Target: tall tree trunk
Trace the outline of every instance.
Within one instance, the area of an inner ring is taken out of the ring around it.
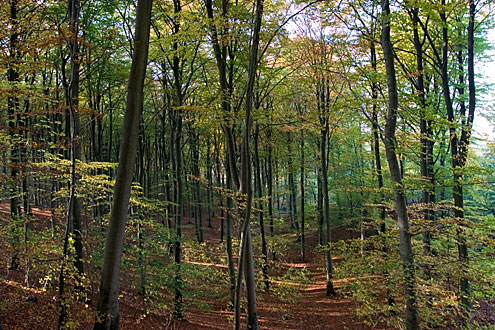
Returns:
[[[215,167],[217,187],[221,188],[224,181],[226,181],[222,179],[223,176],[221,172],[220,159],[220,148],[219,144],[217,140],[217,135],[214,135],[215,159],[215,163],[216,163]],[[225,225],[225,218],[229,210],[224,210],[224,194],[220,192],[219,195],[220,221],[221,219],[220,230],[220,242],[223,242],[225,230],[224,231]],[[226,167],[229,164],[226,162]],[[228,174],[227,170],[225,174]],[[226,187],[230,190],[231,188]]]
[[[72,235],[75,255],[74,258],[74,265],[77,271],[77,275],[80,279],[83,274],[82,239],[81,214],[81,198],[77,196],[76,189],[79,179],[79,174],[77,173],[76,162],[81,159],[81,147],[79,139],[80,131],[79,108],[79,73],[80,69],[79,48],[77,37],[79,30],[80,0],[68,0],[69,32],[68,44],[71,68],[69,83],[65,82],[69,120],[66,124],[70,127],[68,137],[70,138],[71,152],[71,170],[68,209],[66,220],[66,230],[64,239],[63,254],[63,261],[61,265],[59,276],[59,298],[58,302],[59,310],[59,316],[58,329],[65,329],[67,318],[67,310],[65,292],[65,273],[69,255]],[[78,290],[82,290],[79,284]],[[76,278],[76,283],[80,280]]]
[[[232,240],[233,237],[232,232],[232,218],[231,213],[233,209],[234,205],[232,197],[227,194],[226,201],[227,208],[225,212],[226,222],[226,236],[225,241],[226,245],[227,259],[229,279],[230,289],[230,307],[234,308],[235,302],[236,286],[236,282],[234,262]],[[230,193],[233,189],[232,185],[231,174],[229,167],[229,158],[226,154],[225,165],[226,163],[226,187]]]
[[[256,306],[256,298],[250,222],[253,195],[252,186],[252,170],[250,160],[251,113],[253,106],[253,93],[258,61],[259,34],[261,27],[261,22],[263,11],[263,0],[256,0],[254,20],[255,21],[249,49],[249,59],[245,97],[245,113],[241,154],[241,165],[240,176],[237,167],[234,138],[231,127],[227,125],[222,125],[226,137],[227,155],[229,159],[229,169],[234,188],[244,196],[245,208],[240,212],[243,216],[243,221],[241,233],[240,255],[239,259],[234,308],[234,329],[240,329],[240,311],[242,274],[245,278],[247,301],[247,329],[258,329]],[[210,25],[212,44],[219,74],[220,90],[223,96],[230,95],[227,79],[226,56],[221,50],[218,38],[217,29],[214,23],[213,5],[211,0],[204,0]],[[222,97],[221,104],[224,115],[229,115],[230,110],[229,97]],[[227,15],[228,1],[222,1],[222,17]],[[233,74],[231,69],[229,74]]]
[[[196,197],[196,216],[199,221],[198,226],[198,243],[202,243],[204,239],[203,221],[202,212],[202,202],[201,185],[199,179],[200,179],[199,160],[199,133],[192,133],[195,142],[192,148],[193,154],[193,172],[197,179],[195,183]]]
[[[143,236],[142,223],[144,220],[144,209],[140,210],[138,206],[134,208],[138,213],[136,227],[137,233],[136,237],[138,245],[138,254],[137,267],[139,274],[140,279],[138,295],[146,296],[146,271],[144,263],[143,248]],[[140,185],[143,190],[143,196],[148,198],[147,190],[149,186],[146,184],[145,177],[145,155],[144,146],[145,142],[143,142],[144,137],[143,122],[141,117],[140,132],[138,138],[138,149],[137,164],[134,178],[138,178]],[[132,213],[132,207],[131,210]]]
[[[378,85],[374,80],[371,85],[373,103],[372,108],[372,120],[373,142],[373,147],[376,172],[377,184],[379,192],[380,216],[380,223],[379,230],[382,235],[385,234],[387,229],[386,224],[386,216],[385,195],[383,191],[384,186],[380,150],[380,143],[378,121],[378,111],[377,107],[378,91]],[[383,273],[386,285],[387,285],[387,299],[390,306],[394,305],[395,301],[391,294],[389,287],[390,282],[388,270],[384,267]],[[377,63],[375,43],[373,41],[370,48],[371,52],[371,61],[374,72],[377,72]],[[383,246],[382,251],[385,257],[388,255],[388,250],[385,237],[383,236],[382,237]]]
[[[317,207],[318,215],[317,219],[318,229],[318,243],[319,245],[323,245],[324,240],[323,227],[324,218],[323,213],[323,208],[322,177],[322,170],[320,165],[317,170],[317,182],[318,186],[317,197]],[[319,140],[318,144],[321,143]],[[321,164],[321,159],[320,162]]]
[[[19,53],[17,44],[19,41],[19,33],[17,27],[17,12],[18,0],[12,0],[10,3],[10,18],[12,26],[12,33],[9,42],[9,66],[7,74],[8,81],[12,89],[17,88],[17,84],[19,83],[19,74],[17,70]],[[16,144],[11,150],[10,174],[11,184],[9,193],[10,193],[10,209],[11,219],[16,222],[19,215],[18,182],[19,148]],[[17,93],[12,93],[12,95],[8,97],[8,120],[9,134],[13,142],[16,140],[16,120],[19,110],[19,99],[14,95]],[[9,269],[14,270],[18,268],[18,256],[16,251],[11,258]],[[19,238],[16,233],[14,239],[15,244],[21,243]]]
[[[261,169],[259,155],[259,125],[257,122],[254,137],[254,156],[255,174],[256,192],[256,196],[259,200],[257,204],[259,211],[258,213],[260,229],[261,240],[261,244],[263,259],[262,270],[265,287],[265,291],[268,292],[269,290],[268,262],[268,255],[264,219],[264,214],[262,196]]]
[[[431,178],[430,180],[431,159],[429,155],[431,137],[429,135],[430,131],[427,116],[425,93],[423,59],[423,51],[418,29],[419,19],[419,8],[413,7],[409,12],[412,18],[413,25],[414,45],[416,53],[416,67],[418,74],[416,85],[417,97],[419,102],[420,112],[420,131],[421,135],[420,140],[421,144],[420,161],[420,171],[424,184],[422,192],[421,202],[424,208],[423,212],[425,221],[428,224],[431,219],[430,214],[431,203],[430,199],[431,193]],[[423,242],[425,254],[430,254],[430,249],[431,233],[427,228],[423,233]]]
[[[72,234],[74,239],[75,259],[74,263],[80,277],[83,273],[82,238],[81,209],[82,204],[81,199],[76,193],[76,189],[79,179],[79,175],[76,171],[75,163],[81,160],[80,124],[79,113],[79,75],[80,67],[79,46],[77,36],[79,28],[80,0],[68,0],[68,6],[70,21],[69,31],[70,31],[69,45],[71,69],[71,75],[68,92],[68,103],[71,120],[71,138],[72,174],[72,178],[70,196],[74,201],[68,204],[72,206],[69,217],[72,217]]]
[[[172,164],[174,175],[174,184],[175,222],[176,233],[174,255],[174,261],[176,265],[175,274],[174,317],[180,320],[184,319],[183,306],[183,283],[181,271],[182,257],[182,221],[184,208],[183,193],[183,179],[182,148],[181,144],[182,138],[182,110],[178,109],[170,109],[171,120],[172,124],[172,135],[171,148],[173,148],[172,155]],[[174,55],[172,61],[172,68],[174,80],[174,105],[178,107],[183,106],[183,100],[182,81],[180,67],[180,60],[178,54],[178,42],[174,41],[173,45]],[[173,32],[174,36],[180,33],[180,14],[182,9],[180,0],[174,0],[174,11]]]
[[[335,295],[335,292],[333,284],[333,265],[331,249],[331,232],[330,209],[329,201],[328,182],[328,168],[326,150],[327,152],[327,145],[326,145],[329,128],[328,119],[327,119],[324,127],[321,132],[320,148],[321,166],[321,171],[323,206],[323,218],[326,228],[326,245],[325,249],[326,269],[326,295],[329,296]]]
[[[251,330],[257,330],[258,326],[256,302],[256,295],[254,265],[250,224],[251,216],[253,195],[252,186],[252,170],[250,152],[251,118],[251,114],[253,107],[254,85],[258,62],[258,51],[260,40],[260,34],[263,11],[263,0],[256,0],[255,19],[249,50],[249,60],[247,76],[245,99],[245,113],[242,146],[241,151],[240,192],[245,198],[245,205],[240,248],[241,254],[239,260],[239,273],[242,273],[240,264],[244,263],[244,268],[247,302],[246,306],[247,322],[247,328]],[[239,311],[241,297],[240,292],[241,281],[238,280],[235,305],[237,309],[235,314],[234,325],[236,330],[240,328],[240,315]],[[236,165],[231,163],[231,166]]]
[[[300,165],[300,182],[301,204],[301,215],[300,220],[301,218],[300,237],[300,245],[301,259],[304,263],[305,259],[305,191],[304,187],[305,171],[305,154],[304,150],[305,146],[304,139],[304,129],[301,129],[300,144],[300,152],[301,156]],[[299,111],[299,115],[301,116],[301,120],[303,120],[302,115],[302,108],[300,104],[298,105]]]
[[[94,326],[94,330],[119,330],[119,306],[118,302],[120,270],[123,243],[128,212],[131,187],[135,164],[138,141],[138,132],[140,119],[143,106],[143,89],[147,63],[148,53],[152,0],[138,0],[136,18],[134,49],[128,84],[126,109],[122,134],[119,158],[119,163],[114,190],[114,196],[105,246],[101,280],[97,306],[97,319]]]
[[[208,136],[207,143],[207,150],[206,154],[207,158],[207,179],[208,183],[207,188],[207,224],[208,228],[212,228],[211,220],[212,218],[212,189],[213,181],[212,176],[213,166],[212,164],[210,152],[211,148],[210,138]]]
[[[388,92],[388,110],[385,129],[385,148],[392,182],[394,186],[395,206],[400,235],[400,247],[399,249],[403,265],[405,286],[406,316],[406,327],[408,330],[419,329],[418,309],[416,294],[416,286],[414,256],[412,249],[411,234],[409,231],[409,222],[407,210],[405,193],[396,151],[397,142],[396,137],[396,131],[398,107],[398,94],[393,51],[390,35],[390,9],[388,0],[381,0],[382,14],[382,30],[381,39],[386,68]]]
[[[272,152],[273,154],[272,147],[272,131],[269,127],[267,135],[268,145],[267,149],[268,149],[267,155],[268,157],[267,161],[268,165],[267,181],[269,202],[268,200],[268,215],[270,223],[270,237],[274,237],[274,230],[273,207],[273,202],[274,197],[273,190],[273,161],[272,156],[273,158]]]
[[[289,196],[289,209],[291,229],[295,229],[299,232],[299,227],[296,218],[297,211],[296,200],[296,187],[294,177],[294,172],[292,158],[292,150],[291,146],[292,142],[292,136],[291,132],[288,132],[288,139],[287,143],[288,153],[288,173],[289,191],[290,189]]]
[[[464,220],[463,187],[462,183],[463,175],[463,168],[465,164],[474,116],[475,106],[474,58],[474,28],[475,6],[475,2],[470,2],[469,7],[468,40],[468,71],[469,93],[469,106],[468,115],[465,114],[465,107],[461,99],[461,137],[458,136],[456,127],[458,124],[455,117],[452,99],[450,94],[448,68],[448,53],[449,49],[448,40],[447,16],[444,12],[440,12],[440,17],[443,23],[442,34],[443,47],[442,48],[442,61],[441,65],[442,87],[449,125],[452,169],[453,171],[453,183],[454,217],[458,223],[457,234],[457,245],[462,274],[459,282],[461,301],[461,305],[464,310],[467,317],[472,306],[470,281],[467,275],[468,261],[468,250],[466,241],[464,235],[464,229],[462,223]],[[442,5],[445,5],[445,0],[442,0]],[[461,94],[464,90],[461,86]],[[461,72],[463,70],[461,62]]]

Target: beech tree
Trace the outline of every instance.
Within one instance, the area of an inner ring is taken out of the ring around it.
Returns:
[[[396,151],[397,140],[395,135],[398,111],[398,95],[395,68],[393,50],[390,38],[390,5],[388,0],[381,1],[382,13],[381,23],[382,29],[381,40],[385,63],[387,77],[388,97],[388,109],[385,130],[385,137],[384,141],[389,169],[392,181],[394,185],[395,207],[400,235],[400,253],[402,260],[404,271],[405,288],[406,310],[406,325],[407,329],[419,329],[419,324],[417,306],[414,256],[412,248],[411,236],[404,189]]]
[[[152,0],[139,0],[137,6],[135,36],[131,70],[129,74],[126,109],[116,181],[114,188],[114,196],[105,246],[105,254],[103,263],[97,309],[98,317],[95,323],[94,329],[119,329],[119,307],[118,298],[119,294],[120,268],[125,227],[127,220],[130,194],[138,141],[138,129],[143,103],[143,88],[147,64],[152,4]]]

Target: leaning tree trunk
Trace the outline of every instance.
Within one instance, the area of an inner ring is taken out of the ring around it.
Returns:
[[[119,305],[118,301],[121,258],[131,190],[131,185],[134,171],[138,141],[138,130],[143,104],[143,89],[147,63],[148,53],[152,0],[138,0],[135,31],[134,50],[128,84],[126,109],[122,134],[118,169],[114,189],[114,195],[105,247],[99,295],[97,305],[97,318],[94,329],[114,330],[119,328]]]
[[[417,300],[416,297],[416,286],[414,257],[412,249],[411,234],[409,231],[409,222],[406,203],[405,193],[399,164],[397,158],[396,148],[397,144],[396,135],[396,130],[398,107],[398,94],[393,51],[390,35],[390,9],[388,0],[381,0],[382,12],[382,33],[381,38],[387,76],[388,96],[388,110],[385,129],[385,144],[386,154],[392,181],[394,186],[395,206],[400,235],[400,248],[399,248],[404,270],[406,313],[406,328],[409,330],[418,329],[419,325]]]

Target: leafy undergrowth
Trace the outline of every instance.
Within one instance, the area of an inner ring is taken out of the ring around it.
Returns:
[[[135,243],[136,226],[130,220],[121,277],[122,293],[119,301],[121,314],[121,329],[229,329],[232,325],[232,312],[228,309],[229,293],[224,244],[220,242],[220,220],[213,217],[212,228],[205,228],[205,242],[199,244],[194,238],[194,225],[186,225],[185,229],[183,274],[185,282],[185,321],[174,320],[170,314],[173,290],[172,277],[174,266],[170,262],[168,233],[164,232],[159,236],[144,242],[141,251],[146,269],[145,295],[139,295],[139,252]],[[270,239],[269,244],[272,252],[269,257],[270,281],[270,292],[266,294],[259,272],[257,305],[260,329],[368,329],[367,325],[355,313],[357,306],[355,302],[340,295],[333,297],[325,297],[325,280],[321,254],[316,252],[316,235],[309,236],[306,262],[300,262],[298,246],[295,241],[295,235],[283,232],[278,239]],[[56,329],[58,321],[57,294],[57,281],[60,251],[57,247],[62,239],[60,230],[52,236],[48,230],[50,222],[49,214],[44,210],[35,210],[34,220],[39,230],[29,232],[38,237],[31,236],[33,244],[23,246],[18,255],[19,265],[16,270],[9,270],[12,259],[12,244],[0,239],[2,246],[1,255],[2,261],[0,289],[0,310],[4,329]],[[85,268],[87,275],[85,281],[86,299],[70,300],[68,328],[76,329],[91,329],[94,320],[99,272],[98,264],[101,257],[103,231],[98,229],[87,236]],[[3,219],[2,228],[7,228],[7,205],[2,204]],[[254,250],[259,257],[259,241],[255,233]],[[262,258],[256,258],[257,269],[261,269]],[[29,287],[26,286],[26,273],[29,273]],[[234,249],[238,245],[234,239]],[[336,280],[337,290],[340,284]]]
[[[334,285],[338,295],[327,298],[323,251],[318,245],[316,233],[310,231],[307,237],[306,261],[301,261],[297,237],[280,218],[277,222],[276,236],[267,238],[269,250],[268,266],[270,277],[268,294],[261,271],[263,262],[258,226],[253,222],[253,244],[257,274],[257,305],[260,329],[287,330],[310,329],[399,329],[401,324],[403,300],[398,252],[392,243],[387,248],[387,254],[383,255],[383,240],[378,236],[371,236],[365,241],[356,238],[357,233],[349,230],[337,229],[332,232],[335,272]],[[204,228],[204,243],[197,243],[194,223],[188,218],[184,218],[183,261],[181,272],[184,282],[184,295],[185,321],[174,320],[170,314],[173,304],[175,266],[172,262],[171,246],[175,240],[166,227],[153,216],[145,217],[131,217],[127,229],[121,273],[120,321],[122,329],[228,329],[232,327],[233,314],[229,307],[228,274],[224,243],[220,241],[220,220],[216,216],[212,220],[212,228]],[[62,212],[58,213],[58,227],[52,233],[50,213],[46,210],[34,209],[34,215],[29,221],[30,227],[28,239],[14,241],[4,237],[23,237],[22,224],[9,220],[7,204],[0,204],[0,219],[2,231],[0,242],[0,311],[4,329],[56,329],[58,322],[57,292],[62,240]],[[80,300],[70,293],[68,300],[68,329],[91,329],[94,319],[103,247],[105,221],[90,222],[85,219],[85,277],[81,281],[86,289]],[[450,291],[439,285],[433,286],[423,281],[424,274],[420,272],[421,319],[436,323],[439,329],[460,329],[454,282]],[[491,329],[495,316],[493,301],[479,298],[475,303],[472,321],[468,328]],[[430,308],[425,305],[428,298],[426,289],[435,290]],[[395,305],[387,305],[387,295],[394,296]],[[233,239],[235,256],[238,250],[238,239]],[[480,264],[478,274],[491,265]],[[67,282],[73,284],[70,270]],[[431,269],[439,274],[441,267]],[[421,245],[417,244],[418,256]],[[437,247],[438,255],[443,251]]]

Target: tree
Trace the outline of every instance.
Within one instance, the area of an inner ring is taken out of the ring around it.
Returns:
[[[419,328],[418,309],[416,295],[416,286],[414,256],[412,249],[411,235],[407,210],[405,192],[404,188],[396,151],[397,141],[395,133],[398,113],[398,95],[393,50],[390,35],[390,5],[388,0],[381,0],[382,13],[381,22],[382,29],[381,40],[387,76],[388,98],[388,109],[385,130],[385,137],[384,141],[391,179],[394,186],[395,204],[395,208],[400,235],[400,253],[402,260],[404,272],[406,308],[406,328],[410,330]]]
[[[74,265],[77,270],[77,274],[78,278],[75,282],[80,281],[83,274],[82,238],[81,215],[81,199],[76,193],[76,186],[78,185],[79,175],[77,172],[76,162],[81,160],[80,130],[79,105],[79,78],[80,64],[78,39],[79,27],[79,17],[81,4],[79,0],[68,0],[68,6],[69,28],[68,44],[70,61],[70,78],[68,84],[64,78],[68,111],[68,116],[69,136],[71,148],[71,163],[70,192],[69,196],[67,217],[63,251],[63,257],[68,260],[71,241],[71,237],[73,237],[74,243]],[[67,268],[66,259],[61,266],[59,277],[59,299],[58,303],[60,311],[59,314],[59,329],[63,329],[66,327],[67,309],[64,295],[66,290],[65,285],[65,280]],[[82,291],[81,284],[75,284],[81,292]]]
[[[107,235],[97,308],[98,318],[95,323],[94,329],[119,329],[119,306],[118,302],[120,273],[120,266],[125,229],[127,219],[130,194],[138,142],[138,130],[143,103],[143,88],[146,71],[148,53],[152,0],[139,0],[137,7],[134,47],[131,70],[129,75],[126,108],[117,176],[114,188],[114,196]]]

